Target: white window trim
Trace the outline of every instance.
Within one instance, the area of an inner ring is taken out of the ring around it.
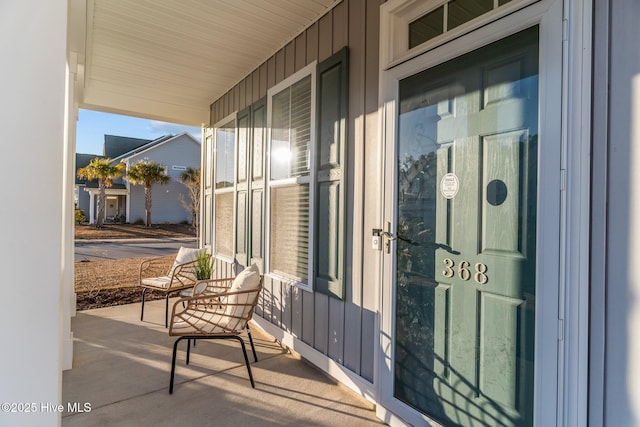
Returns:
[[[315,244],[314,234],[315,228],[315,184],[316,166],[315,162],[317,146],[316,141],[316,75],[317,61],[314,61],[267,91],[267,130],[265,155],[266,165],[264,181],[265,189],[264,234],[264,267],[265,275],[284,282],[310,292],[313,291]],[[310,156],[310,170],[308,175],[300,177],[271,182],[271,170],[272,104],[273,96],[301,80],[311,75],[311,104],[310,113],[311,117],[310,136],[311,151]],[[270,263],[271,217],[270,201],[271,197],[271,188],[296,184],[309,184],[310,207],[309,214],[309,239],[308,262],[308,274],[307,283],[288,277],[276,272],[272,272]]]
[[[213,190],[212,186],[213,152],[214,128],[210,127],[203,127],[201,139],[203,142],[201,146],[200,185],[200,207],[199,246],[208,249],[209,253],[213,253],[212,227],[213,223],[213,212],[208,212],[208,215],[205,215],[206,209],[206,196],[209,196],[212,200],[211,204],[213,208]],[[209,137],[212,145],[208,146]]]
[[[216,195],[234,192],[233,205],[233,217],[232,246],[232,251],[234,255],[236,251],[235,243],[237,230],[235,226],[236,206],[237,199],[236,190],[236,168],[235,164],[237,152],[237,112],[234,112],[221,120],[214,125],[213,134],[211,163],[212,173],[211,191],[212,197],[212,210],[211,214],[214,219],[211,224],[211,243],[212,253],[214,258],[231,264],[235,261],[233,256],[222,255],[217,253],[216,242],[216,229],[215,225],[216,219],[215,215],[216,209]],[[232,121],[234,122],[234,163],[234,185],[231,187],[216,189],[217,141],[217,131]]]

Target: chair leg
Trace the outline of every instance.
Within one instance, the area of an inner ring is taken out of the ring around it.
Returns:
[[[168,317],[169,299],[169,293],[166,294],[165,303],[165,328],[168,328]]]
[[[142,295],[141,313],[140,321],[141,320],[142,322],[143,318],[144,312],[145,296],[147,289],[148,288],[143,288]]]
[[[248,323],[246,326],[247,332],[249,339],[250,343],[254,358],[254,362],[258,362],[257,354],[255,348],[252,337],[250,329]]]
[[[187,339],[187,364],[189,364],[190,344],[191,339],[193,339],[195,344],[195,337],[184,336],[178,338],[174,343],[172,355],[171,371],[169,392],[171,395],[173,391],[175,372],[175,368],[177,353],[177,347],[179,342],[184,339]],[[250,382],[253,389],[255,387],[255,383],[246,349],[246,346],[243,338],[239,336],[228,336],[224,337],[218,337],[225,339],[236,339],[240,343],[248,373]]]
[[[170,383],[169,393],[172,394],[173,390],[174,383],[175,367],[176,358],[177,350],[178,343],[184,338],[180,337],[174,342],[172,360]]]
[[[232,338],[236,339],[240,342],[244,357],[246,366],[248,371],[249,377],[251,384],[252,388],[255,388],[255,384],[250,365],[246,350],[246,347],[244,341],[241,337],[237,336],[233,336]]]

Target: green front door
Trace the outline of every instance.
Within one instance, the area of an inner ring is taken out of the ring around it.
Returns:
[[[534,340],[536,279],[536,235],[538,124],[538,28],[534,27],[475,51],[402,80],[399,85],[397,196],[397,230],[395,291],[394,397],[447,426],[528,426],[533,424]]]

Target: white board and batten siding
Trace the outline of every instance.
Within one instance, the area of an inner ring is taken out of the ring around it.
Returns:
[[[349,49],[348,103],[346,185],[346,210],[345,239],[341,243],[345,252],[345,292],[342,300],[317,292],[310,292],[266,275],[263,296],[255,313],[289,339],[317,352],[316,356],[325,357],[352,373],[352,377],[366,385],[373,383],[377,340],[376,331],[377,290],[375,277],[379,269],[379,252],[373,251],[368,244],[371,229],[380,227],[379,207],[380,203],[379,141],[378,116],[378,72],[379,5],[384,1],[351,0],[342,2],[283,47],[211,105],[211,126],[264,98],[268,90],[301,69],[315,61],[319,63],[342,50],[346,45]],[[216,271],[218,277],[233,274],[232,266],[226,261],[218,260]]]

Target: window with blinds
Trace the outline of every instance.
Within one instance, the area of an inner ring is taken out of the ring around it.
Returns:
[[[233,258],[234,254],[234,201],[235,167],[236,121],[233,119],[217,129],[215,133],[215,164],[214,215],[215,219],[214,230],[214,250],[217,255]]]
[[[312,68],[291,78],[289,85],[283,88],[287,81],[272,90],[270,97],[270,115],[269,198],[268,207],[269,211],[268,230],[269,271],[283,277],[290,279],[303,286],[310,286],[309,275],[312,214],[311,204],[313,163],[312,116]]]
[[[345,216],[346,202],[345,177],[348,104],[348,49],[344,48],[319,64],[312,63],[268,90],[267,97],[235,113],[232,120],[225,119],[215,129],[215,171],[213,188],[215,245],[215,256],[232,259],[244,265],[255,262],[267,274],[306,290],[323,293],[339,299],[344,299]],[[205,211],[210,205],[210,199],[205,199]]]

